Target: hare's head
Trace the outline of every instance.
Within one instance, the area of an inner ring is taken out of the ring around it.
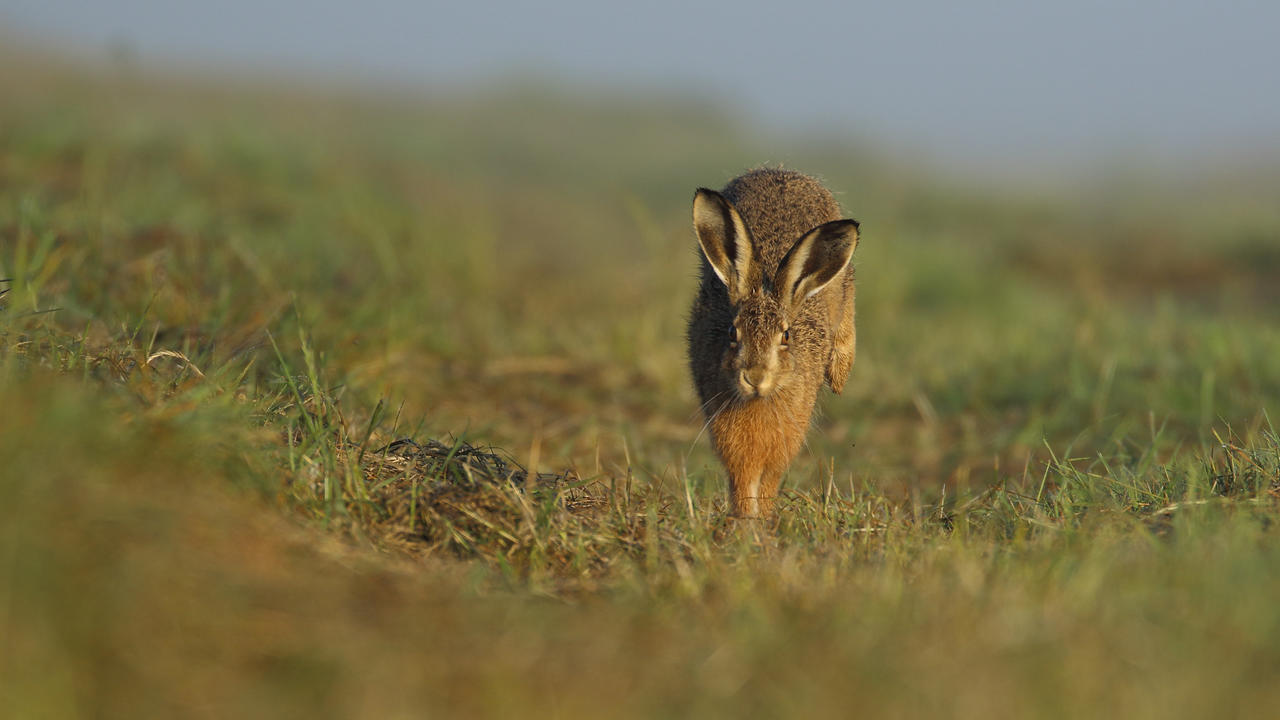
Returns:
[[[720,365],[730,386],[744,399],[764,397],[806,372],[819,373],[826,358],[821,356],[821,336],[813,318],[800,313],[805,301],[823,290],[847,266],[858,239],[858,223],[852,220],[836,220],[819,225],[795,240],[771,277],[755,260],[751,232],[737,210],[719,192],[700,188],[695,195],[693,213],[695,228],[704,257],[726,289],[731,309],[732,322],[716,331],[723,333],[723,354]]]

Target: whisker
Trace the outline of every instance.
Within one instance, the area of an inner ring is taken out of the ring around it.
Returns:
[[[691,454],[698,441],[714,419],[732,402],[732,396],[729,396],[714,413],[710,413],[700,429],[686,454],[686,461]],[[726,394],[726,390],[712,397],[711,401],[717,399],[722,395]]]
[[[697,410],[693,411],[688,419],[692,420],[695,416],[706,412],[712,404],[719,399],[725,394],[733,390],[730,388],[717,393],[700,405]]]

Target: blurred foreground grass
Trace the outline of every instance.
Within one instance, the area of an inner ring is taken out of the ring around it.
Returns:
[[[1060,195],[969,190],[829,141],[755,137],[716,109],[670,100],[585,97],[525,89],[411,102],[376,97],[174,83],[9,59],[0,69],[0,475],[0,714],[8,716],[834,716],[1214,716],[1263,713],[1280,703],[1279,441],[1272,423],[1280,394],[1280,223],[1273,178],[1133,183],[1110,179]],[[826,397],[777,524],[735,524],[723,519],[723,479],[703,438],[684,367],[681,334],[696,261],[686,220],[690,192],[760,162],[779,162],[824,176],[866,233],[859,250],[859,357],[844,398]]]

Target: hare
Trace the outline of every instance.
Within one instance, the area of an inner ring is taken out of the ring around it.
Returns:
[[[716,451],[728,471],[731,511],[735,516],[753,518],[771,514],[782,475],[802,445],[822,380],[840,394],[855,358],[854,285],[850,259],[859,239],[857,221],[843,218],[833,196],[817,180],[797,172],[765,168],[750,171],[731,181],[720,194],[705,188],[695,191],[692,218],[702,254],[700,287],[692,307],[687,330],[689,364]]]

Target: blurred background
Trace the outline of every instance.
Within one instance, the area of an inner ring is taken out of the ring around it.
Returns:
[[[1260,339],[1272,339],[1280,265],[1280,55],[1273,37],[1280,9],[1268,3],[1124,2],[680,3],[663,0],[624,7],[585,1],[466,3],[122,0],[118,2],[0,0],[9,188],[60,238],[81,237],[85,264],[136,268],[138,289],[121,289],[111,277],[67,286],[60,322],[134,326],[139,312],[161,327],[159,338],[185,348],[262,347],[257,334],[298,314],[359,408],[399,401],[434,436],[464,431],[512,449],[541,437],[548,462],[579,465],[624,457],[627,443],[649,446],[656,476],[686,465],[714,472],[688,382],[682,334],[697,261],[688,228],[689,193],[765,163],[819,174],[865,230],[855,261],[859,271],[859,358],[847,399],[826,399],[799,485],[830,455],[883,486],[938,487],[1045,457],[1044,440],[1093,452],[1167,425],[1171,442],[1205,440],[1214,421],[1257,423],[1257,400],[1280,386]]]
[[[411,2],[407,0],[0,0],[0,717],[57,717],[847,717],[852,706],[873,717],[1269,717],[1277,706],[1280,454],[1274,427],[1280,406],[1280,3],[1240,1],[904,2]],[[724,473],[710,448],[686,367],[684,330],[698,262],[690,221],[691,193],[766,163],[818,174],[863,229],[856,253],[858,356],[843,396],[823,395],[804,450],[790,468],[778,525],[726,521]],[[460,439],[560,480],[529,493],[381,451],[406,436],[455,458]]]
[[[1042,179],[1138,162],[1173,170],[1191,165],[1274,161],[1280,139],[1280,90],[1273,30],[1280,24],[1280,9],[1270,3],[1139,0],[1042,3],[988,0],[960,5],[936,0],[898,3],[826,2],[767,3],[683,2],[664,0],[629,6],[574,0],[540,2],[449,3],[376,0],[356,6],[334,0],[230,0],[219,2],[2,0],[0,14],[7,39],[73,51],[85,58],[121,57],[151,69],[182,67],[242,76],[307,78],[420,95],[471,92],[501,84],[549,83],[590,93],[679,95],[724,107],[747,124],[797,133],[818,131],[981,177],[1005,172]]]

